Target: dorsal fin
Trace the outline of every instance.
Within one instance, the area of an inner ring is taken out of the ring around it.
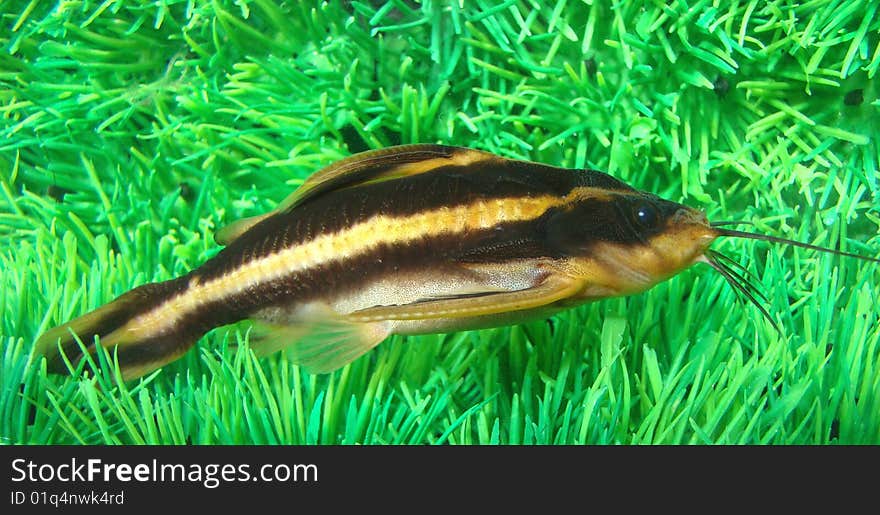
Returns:
[[[218,230],[214,237],[218,244],[227,245],[260,221],[275,214],[292,209],[317,196],[335,190],[416,175],[442,166],[455,165],[463,166],[478,161],[501,158],[487,152],[461,147],[430,144],[412,144],[391,147],[359,153],[338,161],[312,174],[299,188],[286,198],[272,211],[265,214],[238,220]]]
[[[464,165],[483,160],[500,158],[493,154],[468,148],[430,144],[414,144],[396,146],[359,153],[334,163],[313,174],[292,194],[279,204],[277,211],[283,211],[292,209],[306,201],[326,192],[349,187],[395,179],[420,174],[442,166],[453,165]]]
[[[250,217],[237,220],[217,230],[214,235],[214,239],[217,244],[224,245],[228,245],[242,234],[261,221],[275,214],[278,210],[274,210],[264,214]]]

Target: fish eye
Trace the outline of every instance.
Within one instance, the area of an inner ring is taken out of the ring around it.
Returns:
[[[657,225],[659,216],[656,208],[648,203],[640,203],[636,205],[634,212],[637,222],[643,227],[648,228],[652,228]]]

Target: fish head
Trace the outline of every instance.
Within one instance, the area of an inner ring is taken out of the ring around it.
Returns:
[[[646,193],[634,190],[630,191],[607,192],[583,198],[548,218],[546,233],[548,244],[558,253],[564,273],[581,279],[588,286],[581,297],[591,298],[633,294],[643,291],[700,261],[711,243],[719,236],[718,231],[711,227],[704,213],[693,208]]]

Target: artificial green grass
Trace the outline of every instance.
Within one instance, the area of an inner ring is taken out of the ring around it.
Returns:
[[[3,344],[0,401],[0,443],[454,443],[785,443],[880,443],[880,360],[876,265],[748,241],[719,242],[716,246],[754,271],[782,328],[778,335],[754,307],[739,301],[720,276],[701,264],[642,295],[585,305],[543,322],[476,332],[391,339],[368,356],[329,376],[310,376],[278,355],[257,360],[247,351],[245,326],[213,331],[182,359],[136,383],[120,384],[106,356],[86,366],[82,377],[52,376],[29,355],[34,339],[45,329],[96,307],[136,285],[185,273],[218,251],[212,232],[229,221],[267,211],[318,168],[355,151],[414,141],[458,144],[552,164],[603,169],[642,189],[707,210],[710,218],[750,220],[755,230],[872,255],[880,249],[878,205],[880,14],[872,1],[595,1],[341,2],[162,0],[156,2],[0,0],[0,335]]]

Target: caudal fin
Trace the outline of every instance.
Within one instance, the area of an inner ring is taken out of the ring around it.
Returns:
[[[123,377],[127,380],[139,377],[181,356],[202,335],[177,329],[152,332],[147,328],[131,329],[131,322],[137,317],[152,310],[162,309],[164,303],[184,287],[181,279],[149,284],[135,288],[107,304],[47,331],[36,340],[34,354],[46,356],[48,372],[67,373],[67,360],[75,366],[84,356],[77,336],[89,354],[94,354],[96,335],[101,345],[112,354],[117,353]]]

